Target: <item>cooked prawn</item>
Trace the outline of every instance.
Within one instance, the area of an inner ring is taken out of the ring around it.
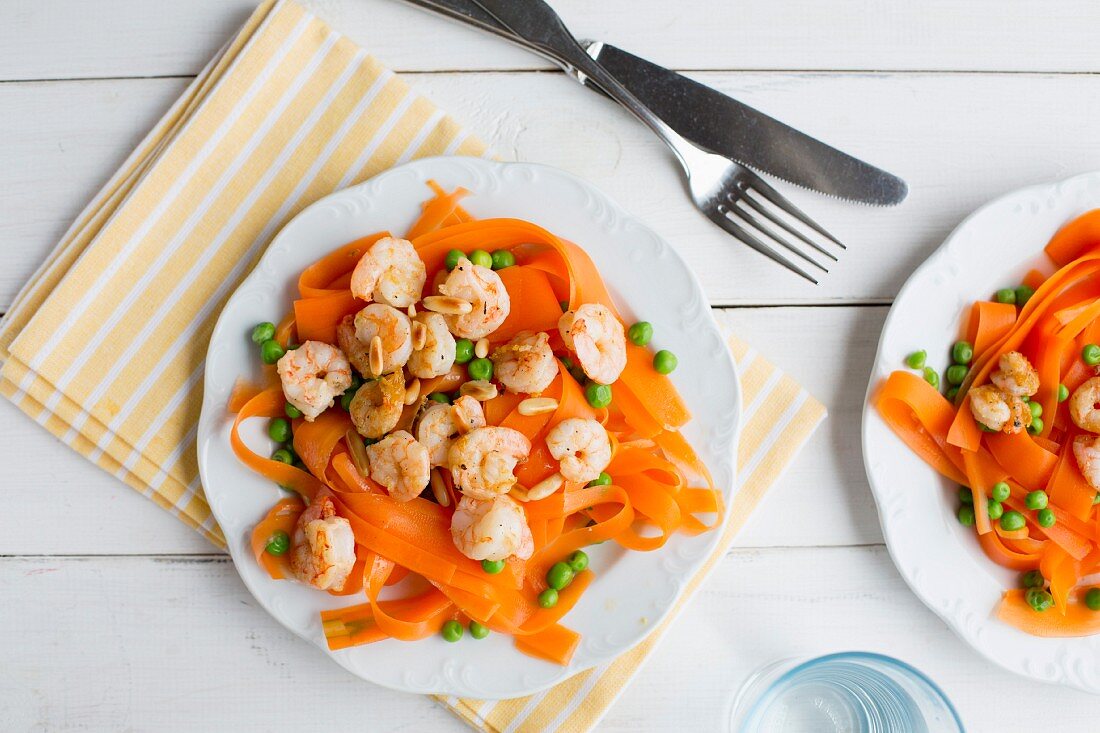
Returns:
[[[372,376],[369,364],[369,345],[362,342],[356,337],[353,315],[346,315],[337,327],[336,335],[339,347],[344,353],[351,365],[361,375],[367,377]]]
[[[1018,433],[1031,424],[1032,415],[1026,403],[1018,397],[1004,392],[992,385],[984,385],[969,390],[971,413],[977,422],[994,431],[1000,431],[1010,434]]]
[[[991,374],[990,380],[1005,393],[1021,397],[1029,397],[1037,392],[1039,388],[1039,376],[1037,371],[1023,354],[1015,351],[1010,351],[1002,355],[998,362],[999,369]]]
[[[417,440],[428,450],[431,466],[444,466],[448,464],[448,453],[454,438],[461,433],[466,433],[486,425],[481,403],[471,397],[464,396],[457,399],[453,405],[432,403],[420,414],[416,429]]]
[[[499,561],[514,557],[523,560],[527,559],[533,554],[534,546],[533,538],[522,506],[508,496],[499,496],[489,500],[480,500],[464,495],[459,501],[451,521],[452,538],[458,550],[469,559]]]
[[[335,346],[319,341],[306,341],[297,348],[286,352],[276,364],[285,398],[295,407],[301,411],[306,421],[311,421],[334,404],[335,398],[341,395],[351,384],[351,369],[345,354]]]
[[[346,518],[335,515],[335,506],[330,496],[319,494],[300,515],[295,528],[290,559],[290,569],[300,581],[319,589],[341,591],[355,563],[355,538],[350,523]]]
[[[596,479],[611,461],[612,453],[610,440],[604,427],[596,420],[584,418],[568,418],[555,425],[546,435],[546,445],[553,458],[559,461],[561,474],[569,481],[586,482]]]
[[[364,437],[374,439],[380,438],[393,429],[401,418],[404,407],[405,387],[402,374],[398,371],[366,383],[359,388],[349,405],[349,413],[357,431]]]
[[[576,310],[564,313],[559,320],[558,328],[566,347],[575,352],[582,369],[589,378],[601,384],[611,384],[617,380],[626,366],[626,351],[625,332],[622,324],[606,306],[596,303],[581,304]]]
[[[411,322],[407,314],[389,305],[378,303],[373,303],[360,310],[354,317],[355,333],[357,340],[368,346],[376,336],[380,338],[382,349],[381,375],[400,369],[407,363],[412,352],[413,344]]]
[[[518,393],[538,394],[549,387],[558,373],[558,363],[549,344],[549,337],[545,332],[533,333],[529,331],[523,331],[518,333],[506,344],[497,348],[490,357],[494,365],[494,374],[507,390]]]
[[[410,241],[403,239],[385,237],[375,242],[360,259],[352,274],[350,288],[353,295],[367,301],[372,300],[400,308],[406,308],[420,299],[426,280],[426,267]]]
[[[1095,490],[1100,491],[1100,436],[1092,435],[1079,435],[1074,438],[1073,446],[1073,452],[1078,466],[1087,483]]]
[[[392,433],[376,443],[366,448],[370,469],[370,478],[383,485],[394,499],[404,502],[415,498],[428,486],[430,477],[429,453],[427,448],[418,442],[408,432],[401,430]]]
[[[454,441],[448,452],[448,461],[456,486],[469,496],[480,499],[490,499],[507,493],[517,481],[514,471],[517,464],[528,457],[531,446],[530,441],[519,431],[503,427],[482,427],[472,431]]]
[[[1100,433],[1100,377],[1092,377],[1081,384],[1073,393],[1069,401],[1069,410],[1071,418],[1076,426],[1089,432]]]
[[[510,311],[510,298],[498,274],[491,269],[476,265],[463,256],[438,289],[444,295],[470,302],[474,308],[467,314],[450,314],[445,316],[450,331],[461,338],[478,339],[489,335],[503,323]]]
[[[428,311],[423,311],[416,314],[414,321],[424,325],[426,336],[423,348],[413,351],[408,360],[409,371],[415,376],[424,379],[440,376],[448,372],[454,363],[456,355],[456,341],[449,331],[445,317],[441,314]]]

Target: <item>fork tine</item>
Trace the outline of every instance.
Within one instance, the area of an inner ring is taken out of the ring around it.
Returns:
[[[754,176],[749,183],[749,190],[759,193],[772,203],[820,234],[836,244],[843,249],[847,249],[843,243],[818,224],[758,176]]]
[[[810,264],[828,274],[828,269],[801,250],[782,238],[771,229],[745,209],[735,206],[728,209],[729,215],[742,220],[754,228],[761,234],[789,250]]]
[[[818,280],[776,249],[758,239],[740,226],[727,216],[725,212],[720,209],[712,210],[708,207],[705,212],[714,223],[739,240],[753,249],[794,272],[817,286]]]
[[[737,200],[750,206],[766,219],[786,231],[836,263],[839,259],[832,253],[815,242],[786,222],[769,211],[752,196],[746,195]]]

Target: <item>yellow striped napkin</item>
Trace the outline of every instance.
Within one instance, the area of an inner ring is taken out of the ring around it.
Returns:
[[[442,154],[483,155],[486,147],[355,45],[289,0],[267,0],[202,72],[88,206],[18,296],[0,326],[0,393],[78,452],[145,495],[220,546],[225,542],[206,504],[199,481],[195,446],[203,363],[209,335],[224,302],[280,227],[310,202],[412,158]],[[746,421],[738,458],[742,483],[722,545],[723,552],[751,509],[824,416],[824,409],[797,385],[741,343],[731,339],[745,391]],[[491,702],[447,698],[443,702],[469,723],[488,731],[587,730],[599,719],[660,637],[662,626],[639,647],[605,667],[582,673],[550,690],[528,698]],[[692,582],[692,591],[721,556],[719,551]]]

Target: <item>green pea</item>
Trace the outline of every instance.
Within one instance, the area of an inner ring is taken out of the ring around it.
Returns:
[[[958,497],[961,504],[973,504],[973,491],[968,487],[962,486],[958,492]]]
[[[474,265],[486,268],[492,268],[493,262],[492,256],[486,250],[476,250],[469,255],[470,260]]]
[[[1025,285],[1021,285],[1015,289],[1015,299],[1016,305],[1022,308],[1030,299],[1034,294],[1034,289]]]
[[[492,379],[493,373],[493,362],[487,358],[475,358],[468,363],[467,368],[467,372],[471,379],[487,381]]]
[[[948,400],[953,401],[955,400],[958,394],[960,388],[958,386],[954,386],[949,388],[945,394],[945,396]]]
[[[548,588],[539,594],[537,601],[540,607],[549,609],[557,605],[558,599],[558,591],[552,588]]]
[[[927,353],[925,350],[920,350],[910,354],[905,360],[905,363],[911,368],[917,370],[923,369],[926,363]]]
[[[297,408],[289,402],[286,402],[284,406],[284,411],[287,417],[293,419],[302,418],[302,412]]]
[[[496,250],[491,255],[491,265],[493,270],[500,270],[516,265],[515,257],[509,250]]]
[[[1045,584],[1045,580],[1039,570],[1032,570],[1023,574],[1020,579],[1020,583],[1023,588],[1043,588]]]
[[[987,500],[987,512],[990,520],[998,520],[1003,514],[1004,509],[1002,503],[991,498]]]
[[[574,576],[574,572],[571,566],[564,562],[557,562],[548,570],[546,578],[547,583],[552,589],[561,590],[568,586],[572,581]]]
[[[445,258],[445,266],[448,271],[453,270],[457,265],[460,260],[467,256],[461,250],[455,249],[450,249]]]
[[[963,341],[959,341],[954,344],[952,348],[952,357],[955,363],[961,365],[967,365],[973,360],[973,347],[969,342]]]
[[[633,324],[628,330],[627,335],[630,341],[635,345],[642,347],[646,346],[652,338],[653,334],[653,326],[648,322],[643,321]]]
[[[1035,401],[1030,401],[1028,405],[1033,418],[1039,418],[1043,415],[1043,410],[1042,406],[1039,402]]]
[[[289,549],[290,543],[290,539],[287,533],[281,530],[276,530],[266,544],[265,551],[274,556],[281,556]]]
[[[1033,587],[1028,589],[1025,594],[1025,600],[1032,609],[1037,612],[1043,612],[1049,609],[1053,604],[1053,599],[1050,593],[1042,589]]]
[[[455,359],[455,364],[464,364],[470,361],[474,356],[474,344],[470,339],[462,338],[456,340],[455,345],[456,354]]]
[[[1009,485],[1005,482],[998,482],[991,488],[991,495],[993,499],[999,502],[1002,502],[1008,499],[1011,493]]]
[[[676,369],[678,362],[677,358],[671,351],[665,350],[660,350],[654,355],[653,362],[653,366],[658,373],[667,375]]]
[[[274,418],[269,422],[268,431],[270,437],[277,442],[283,443],[288,441],[291,436],[291,430],[289,422],[283,418]]]
[[[597,408],[607,407],[612,402],[612,389],[610,385],[606,385],[595,382],[589,382],[585,388],[585,395],[588,402],[592,407]]]
[[[925,367],[923,371],[924,380],[937,389],[939,385],[939,376],[937,372],[930,367]]]
[[[1029,432],[1036,435],[1040,434],[1044,428],[1044,423],[1042,419],[1037,417],[1033,417],[1031,424],[1028,428]]]
[[[1052,527],[1056,522],[1056,517],[1052,509],[1048,508],[1042,508],[1037,514],[1037,521],[1040,526],[1044,528]]]
[[[441,635],[445,641],[453,643],[459,641],[463,635],[463,627],[458,621],[452,620],[448,620],[442,625]]]
[[[969,370],[966,366],[956,364],[947,368],[945,376],[948,384],[957,386],[962,384],[966,377]]]
[[[559,306],[563,314],[569,310],[569,305],[568,301],[559,301]]]
[[[1014,510],[1011,510],[1003,513],[999,520],[1001,528],[1006,531],[1013,531],[1021,529],[1026,525],[1026,521],[1024,515]]]
[[[569,558],[567,562],[574,572],[575,573],[580,573],[588,567],[589,563],[589,557],[585,552],[578,550],[573,553]]]
[[[432,400],[439,403],[446,404],[450,404],[451,401],[449,397],[446,393],[438,392],[434,392],[428,395],[428,399]]]
[[[964,526],[970,527],[974,525],[975,521],[975,515],[973,507],[970,505],[963,505],[958,509],[957,516],[959,522]]]
[[[1009,288],[1005,288],[997,291],[995,295],[996,301],[1003,304],[1015,304],[1016,300],[1016,290]]]
[[[490,629],[477,621],[471,621],[469,625],[469,629],[471,637],[478,640],[486,638],[490,633]]]
[[[294,455],[287,448],[280,448],[272,453],[271,458],[277,461],[288,464],[294,464]]]
[[[573,360],[568,357],[563,357],[561,361],[566,368],[567,372],[579,383],[584,383],[586,377],[583,371]]]
[[[258,345],[261,345],[265,342],[274,338],[276,330],[275,324],[269,322],[264,322],[255,326],[251,334],[251,340]]]
[[[612,483],[612,479],[609,474],[605,472],[601,472],[597,478],[587,483],[587,487],[609,485]]]
[[[276,364],[282,357],[286,353],[284,349],[275,339],[270,339],[263,342],[261,346],[261,358],[264,363],[270,365]]]
[[[1069,396],[1069,391],[1065,384],[1059,384],[1057,396],[1057,401],[1060,403],[1065,401]]]
[[[506,563],[502,560],[482,560],[481,564],[484,572],[488,574],[499,574],[504,568]]]
[[[1095,505],[1100,504],[1100,491],[1099,491],[1094,495],[1092,504]]]
[[[1084,602],[1088,609],[1094,611],[1100,611],[1100,587],[1092,587],[1085,593]]]
[[[1100,346],[1093,344],[1089,344],[1082,348],[1082,359],[1087,365],[1094,366],[1100,363]]]
[[[1037,490],[1028,493],[1025,498],[1025,504],[1029,510],[1039,510],[1047,507],[1048,503],[1048,496],[1045,491]]]

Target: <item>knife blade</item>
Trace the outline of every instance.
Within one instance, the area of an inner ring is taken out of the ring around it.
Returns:
[[[588,53],[666,123],[690,141],[758,171],[824,194],[865,204],[889,206],[901,203],[907,195],[907,186],[903,180],[826,144],[712,88],[604,42],[586,43]],[[472,0],[405,0],[411,3],[474,26],[516,43],[545,57],[544,53],[514,34]],[[566,69],[567,73],[589,88],[602,93],[596,85],[574,69]]]

